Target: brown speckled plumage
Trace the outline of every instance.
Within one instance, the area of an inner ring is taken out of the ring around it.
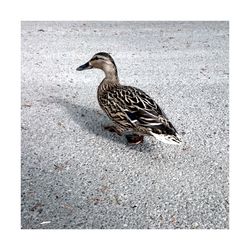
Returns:
[[[119,135],[125,132],[134,132],[141,135],[152,135],[163,142],[179,144],[180,142],[180,138],[177,133],[176,129],[172,125],[156,102],[148,95],[143,91],[137,88],[120,84],[115,63],[111,56],[103,51],[93,56],[91,60],[77,69],[77,70],[81,70],[93,68],[97,68],[102,69],[105,73],[105,77],[98,87],[97,93],[98,101],[100,106],[114,123],[112,129],[116,131]]]

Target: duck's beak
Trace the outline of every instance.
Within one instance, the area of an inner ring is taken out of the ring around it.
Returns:
[[[88,62],[83,65],[80,66],[75,70],[80,71],[93,68],[93,66]]]

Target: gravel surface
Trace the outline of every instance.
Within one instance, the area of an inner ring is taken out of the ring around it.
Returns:
[[[23,229],[36,228],[63,228],[146,229],[150,228],[175,229],[222,229],[229,228],[229,97],[229,31],[228,22],[22,22],[21,40],[22,56],[22,118],[21,122],[22,136],[22,153],[21,224]],[[110,52],[116,62],[121,83],[142,89],[155,99],[165,112],[185,141],[181,146],[164,144],[150,137],[146,138],[143,145],[129,146],[124,138],[103,130],[102,126],[110,122],[98,106],[96,90],[103,77],[103,72],[96,70],[77,72],[75,68],[86,62],[98,51]]]

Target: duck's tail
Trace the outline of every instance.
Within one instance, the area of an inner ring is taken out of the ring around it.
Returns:
[[[156,139],[165,143],[172,144],[180,144],[182,141],[180,136],[177,132],[173,125],[168,121],[164,124],[163,124],[153,127],[151,132],[150,132]]]
[[[159,134],[152,132],[150,132],[151,134],[152,135],[158,140],[165,143],[172,144],[181,144],[182,141],[180,136],[176,133],[173,135],[163,134]]]

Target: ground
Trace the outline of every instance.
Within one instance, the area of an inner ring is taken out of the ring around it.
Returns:
[[[22,135],[21,150],[21,226],[25,229],[34,228],[133,229],[161,228],[166,229],[224,229],[229,227],[229,84],[228,80],[229,76],[229,31],[228,22],[22,22],[21,39],[22,61],[21,89],[22,93],[21,122]],[[133,146],[127,145],[126,140],[103,129],[110,121],[98,106],[96,90],[104,75],[100,70],[93,70],[78,72],[76,68],[86,62],[96,53],[101,51],[110,52],[116,63],[121,83],[134,86],[145,91],[160,105],[183,139],[182,146],[164,144],[150,137],[145,138],[144,144]]]

